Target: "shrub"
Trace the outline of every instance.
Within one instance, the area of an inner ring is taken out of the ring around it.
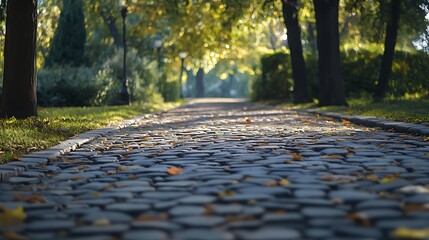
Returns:
[[[262,75],[254,81],[252,88],[253,88],[253,94],[252,98],[256,100],[267,99],[291,99],[292,74],[290,64],[290,59],[288,54],[280,52],[270,55],[266,55],[262,57],[261,61]]]
[[[109,84],[109,79],[104,77],[102,72],[99,73],[90,68],[84,67],[63,67],[61,68],[52,68],[39,71],[38,76],[38,102],[40,106],[85,106],[98,105],[102,103],[105,90]]]
[[[393,98],[398,98],[410,95],[422,97],[429,94],[429,68],[426,66],[429,61],[429,55],[423,52],[415,52],[411,53],[402,51],[396,51],[391,76],[389,83],[388,95]],[[375,88],[375,83],[378,78],[382,53],[378,51],[361,50],[352,50],[342,51],[342,68],[345,87],[347,97],[355,97],[372,95]],[[293,84],[289,54],[283,53],[275,53],[273,54],[264,56],[261,60],[262,70],[262,74],[252,85],[253,98],[256,100],[265,99],[290,99],[291,87]],[[317,65],[317,60],[306,56],[306,73],[311,96],[317,98],[318,94]]]

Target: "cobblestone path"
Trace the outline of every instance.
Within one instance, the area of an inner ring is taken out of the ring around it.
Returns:
[[[85,144],[75,151],[51,161],[46,166],[32,167],[1,184],[0,201],[0,228],[5,239],[24,237],[31,239],[149,239],[214,239],[284,240],[291,239],[407,239],[420,233],[420,239],[428,238],[429,216],[429,143],[417,137],[353,125],[346,121],[340,121],[238,101],[226,100],[217,103],[209,100],[200,101],[159,115],[148,115],[135,124]]]

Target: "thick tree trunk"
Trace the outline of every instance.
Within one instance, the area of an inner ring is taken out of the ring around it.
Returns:
[[[3,91],[1,105],[1,109],[2,117],[9,117],[24,118],[37,115],[37,102],[36,87],[37,83],[36,76],[36,38],[37,16],[36,12],[37,8],[37,0],[22,0],[18,1],[8,1],[7,8],[6,33],[6,38],[4,52],[4,64]]]
[[[204,78],[204,72],[203,68],[199,68],[198,73],[197,71],[196,86],[196,97],[199,98],[203,97],[205,96],[204,81],[203,76]]]
[[[305,62],[303,57],[303,53],[301,39],[301,33],[298,21],[297,0],[283,0],[283,12],[284,20],[287,30],[288,43],[290,51],[290,55],[291,59],[293,76],[294,80],[294,89],[293,93],[294,103],[302,103],[309,102],[310,100],[309,96],[305,70]]]
[[[344,84],[341,72],[341,64],[339,46],[338,14],[339,0],[313,0],[314,4],[316,17],[317,41],[319,56],[318,64],[319,64],[319,106],[336,105],[347,105],[345,95]]]
[[[386,29],[386,33],[384,47],[384,53],[382,57],[378,81],[376,85],[374,97],[374,101],[381,101],[385,97],[386,91],[388,87],[389,81],[392,71],[392,66],[394,57],[394,53],[397,37],[399,25],[400,11],[400,0],[392,0],[391,5],[391,15],[387,23]]]

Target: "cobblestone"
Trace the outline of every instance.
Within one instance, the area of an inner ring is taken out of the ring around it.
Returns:
[[[9,230],[30,239],[222,239],[230,240],[253,239],[391,239],[394,231],[402,227],[418,230],[428,228],[429,204],[429,144],[421,137],[349,124],[327,117],[279,109],[235,100],[195,100],[180,108],[166,112],[141,116],[123,125],[87,133],[82,140],[74,140],[46,151],[31,154],[0,168],[0,214],[5,214],[6,210],[25,211],[25,220],[17,226],[6,226],[0,221],[0,230]],[[400,125],[364,117],[353,117],[356,121],[367,122],[375,126],[383,125],[403,131],[407,129],[424,132],[419,125]],[[61,151],[60,146],[66,146],[68,151]],[[337,114],[331,117],[340,118],[344,117]]]

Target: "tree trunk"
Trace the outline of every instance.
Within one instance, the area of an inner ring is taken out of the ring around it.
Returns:
[[[196,86],[196,97],[199,98],[200,98],[205,96],[204,81],[203,76],[204,78],[204,72],[203,68],[199,68],[198,73],[197,71]]]
[[[290,55],[291,59],[293,76],[294,80],[294,89],[293,93],[294,103],[302,103],[309,102],[310,100],[309,96],[305,70],[305,62],[303,57],[303,53],[301,39],[301,33],[298,20],[297,0],[283,0],[283,12],[284,20],[287,30],[288,43],[290,51]]]
[[[1,105],[2,117],[14,117],[22,119],[32,116],[37,116],[37,100],[36,87],[37,83],[36,74],[36,39],[37,17],[36,11],[37,9],[37,0],[22,0],[18,1],[8,1],[7,7],[6,36],[4,52],[4,62],[3,91]]]
[[[316,17],[317,41],[319,56],[318,62],[319,66],[319,106],[336,105],[347,105],[345,97],[344,83],[342,78],[341,69],[341,64],[339,47],[338,12],[339,0],[313,0]]]
[[[392,67],[394,56],[395,47],[398,33],[400,13],[400,0],[392,0],[391,5],[391,14],[386,27],[386,33],[384,47],[384,52],[382,58],[379,75],[378,81],[375,88],[374,101],[381,101],[385,97],[386,91],[388,87],[390,77],[392,72]]]
[[[103,9],[100,9],[100,14],[102,17],[104,22],[107,26],[110,32],[112,37],[113,37],[114,43],[117,49],[119,49],[123,47],[123,42],[120,36],[119,31],[115,23],[115,21],[113,17],[107,11]]]

